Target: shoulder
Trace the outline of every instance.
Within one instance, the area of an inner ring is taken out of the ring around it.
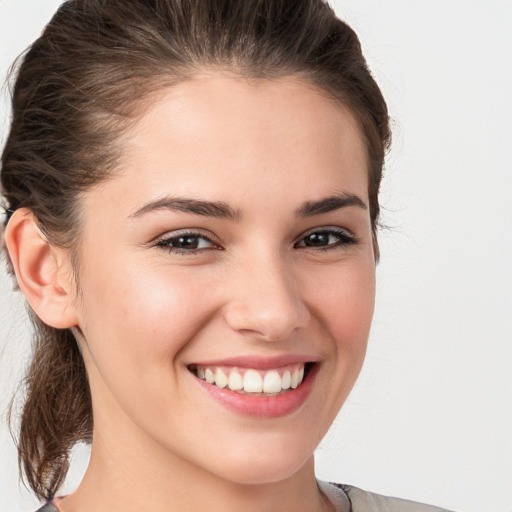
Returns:
[[[36,511],[37,512],[59,512],[59,510],[50,502],[48,502]]]
[[[450,512],[446,509],[432,506],[392,497],[388,497],[365,491],[349,485],[330,484],[345,492],[351,504],[351,511],[354,512]]]

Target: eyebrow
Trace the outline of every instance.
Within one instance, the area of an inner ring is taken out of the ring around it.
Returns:
[[[231,207],[225,203],[220,201],[210,201],[187,198],[165,197],[148,203],[137,210],[128,217],[132,218],[136,218],[153,211],[158,210],[173,210],[205,216],[234,220],[240,220],[242,216],[240,211]]]
[[[338,195],[332,196],[316,201],[306,201],[296,212],[297,217],[309,217],[330,212],[346,207],[355,206],[367,211],[367,205],[358,195],[343,193]]]
[[[137,218],[151,212],[158,210],[172,210],[199,215],[238,221],[242,219],[242,212],[221,201],[212,201],[188,198],[172,197],[164,197],[148,203],[129,215],[129,218]],[[332,196],[316,201],[308,201],[304,203],[297,209],[295,213],[297,217],[309,217],[334,211],[345,207],[356,206],[366,211],[367,207],[363,200],[358,195],[343,193],[338,195]]]

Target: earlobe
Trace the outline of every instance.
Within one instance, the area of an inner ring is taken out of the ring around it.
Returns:
[[[36,218],[32,212],[24,207],[15,211],[9,221],[4,234],[4,242],[20,288],[28,302],[38,317],[46,324],[56,328],[69,328],[77,325],[74,296],[74,287],[69,262],[65,261],[63,250],[56,248],[50,244],[39,228]]]

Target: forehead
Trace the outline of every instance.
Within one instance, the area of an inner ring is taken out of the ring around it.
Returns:
[[[366,148],[356,119],[349,109],[305,83],[292,79],[248,81],[237,77],[214,75],[199,77],[164,90],[147,99],[143,113],[128,131],[122,143],[119,176],[107,182],[117,193],[136,201],[160,195],[208,195],[242,208],[252,196],[257,201],[271,198],[264,185],[292,196],[297,194],[297,202],[302,202],[305,195],[320,196],[344,190],[367,197],[367,167]],[[236,204],[243,190],[245,204]]]
[[[305,81],[289,77],[273,80],[260,79],[254,80],[229,75],[207,75],[196,77],[151,95],[144,101],[143,113],[129,132],[130,141],[127,152],[139,138],[156,133],[163,122],[169,139],[174,143],[210,143],[217,146],[220,141],[223,147],[236,143],[242,146],[251,143],[251,136],[258,132],[260,142],[279,139],[287,134],[298,139],[302,136],[311,136],[312,132],[317,132],[317,136],[310,139],[312,144],[323,138],[326,145],[334,143],[341,151],[346,144],[337,144],[350,141],[351,145],[364,147],[363,137],[357,121],[350,109],[324,91]]]

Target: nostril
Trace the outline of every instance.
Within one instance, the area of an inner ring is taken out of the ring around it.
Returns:
[[[268,302],[257,304],[251,304],[231,303],[226,310],[225,315],[225,319],[229,327],[233,330],[243,334],[248,334],[254,337],[257,337],[269,342],[276,342],[287,338],[293,333],[307,324],[309,316],[307,309],[304,305],[297,302],[295,303],[280,304],[276,301],[269,300]]]

